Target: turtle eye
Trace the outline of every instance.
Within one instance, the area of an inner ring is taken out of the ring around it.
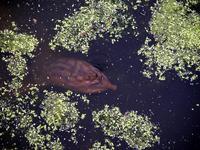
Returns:
[[[98,74],[96,72],[95,77],[96,78],[98,78]]]

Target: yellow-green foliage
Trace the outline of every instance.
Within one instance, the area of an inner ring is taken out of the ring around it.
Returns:
[[[64,148],[62,144],[63,143],[61,143],[59,138],[55,139],[57,140],[50,141],[52,142],[47,143],[47,147],[51,149],[52,150],[63,150]]]
[[[21,80],[23,80],[24,77],[27,73],[26,59],[24,58],[19,55],[14,55],[12,56],[11,56],[7,58],[3,58],[4,61],[7,62],[8,62],[7,69],[10,73],[10,75],[14,77],[18,77]]]
[[[15,118],[16,116],[16,114],[13,110],[12,112],[12,107],[7,104],[6,102],[10,102],[6,99],[1,98],[0,103],[0,116],[1,120],[0,124],[1,128],[3,124],[2,121],[5,120],[6,120],[6,122],[11,120]]]
[[[55,136],[55,132],[60,131],[67,130],[67,131],[72,133],[71,140],[75,142],[76,142],[76,138],[75,136],[76,132],[76,128],[75,127],[77,123],[80,119],[81,117],[79,112],[76,107],[76,103],[72,102],[71,101],[70,99],[73,93],[68,91],[66,94],[53,92],[51,90],[50,92],[45,90],[44,93],[44,98],[42,101],[40,108],[41,108],[41,112],[39,116],[38,115],[34,116],[45,121],[45,123],[46,124],[42,123],[37,126],[35,126],[33,122],[31,125],[31,129],[30,127],[25,134],[25,136],[28,140],[31,145],[36,149],[49,149],[62,150],[63,148],[62,143],[61,143],[59,138]]]
[[[76,127],[77,122],[81,119],[85,119],[81,115],[76,107],[76,103],[71,101],[72,92],[66,92],[67,94],[44,91],[44,98],[40,98],[36,95],[38,90],[34,91],[37,87],[33,87],[29,90],[33,90],[29,94],[24,96],[20,95],[16,98],[8,96],[8,97],[4,96],[4,99],[1,94],[0,109],[0,127],[3,128],[12,133],[12,137],[16,135],[17,131],[19,131],[25,135],[31,146],[35,149],[57,149],[61,150],[63,147],[59,139],[54,132],[66,130],[71,133],[71,140],[76,143]],[[39,107],[40,109],[40,113],[36,112]],[[40,106],[36,106],[40,103]],[[4,134],[0,133],[0,136]],[[36,122],[33,120],[37,120]]]
[[[10,74],[13,78],[10,84],[9,85],[10,90],[14,92],[14,89],[17,95],[17,89],[19,89],[22,85],[21,83],[24,77],[27,73],[27,69],[26,62],[27,60],[23,57],[26,56],[27,56],[31,58],[34,56],[33,53],[35,49],[38,44],[38,41],[34,36],[25,34],[26,33],[17,33],[17,29],[18,30],[15,24],[13,23],[12,27],[13,29],[12,30],[8,30],[6,29],[2,31],[0,31],[0,52],[3,53],[8,53],[10,54],[2,59],[8,63],[7,68],[7,69],[10,73]]]
[[[198,0],[186,0],[189,5],[195,5],[199,3],[200,3],[200,1]]]
[[[54,140],[52,139],[52,135],[47,133],[48,134],[43,134],[41,133],[46,131],[45,126],[42,126],[40,125],[36,127],[30,127],[26,133],[25,136],[28,140],[30,144],[31,145],[33,146],[35,150],[40,149],[46,149],[59,150],[63,150],[63,148],[62,143],[61,143],[59,138],[58,137]]]
[[[31,57],[33,56],[32,53],[35,49],[38,43],[38,41],[34,36],[26,34],[27,33],[17,33],[17,29],[18,30],[15,24],[13,22],[13,29],[11,30],[6,29],[2,31],[0,31],[0,52],[8,52],[13,54],[14,55],[29,55],[27,56]]]
[[[11,83],[8,83],[8,86],[9,90],[14,92],[14,90],[16,94],[18,94],[17,90],[22,87],[22,81],[27,74],[28,72],[27,73],[26,59],[24,58],[20,55],[15,54],[15,55],[10,56],[8,57],[4,57],[3,60],[8,63],[7,68],[7,69],[10,73],[10,77],[11,76],[13,77]]]
[[[25,93],[21,94],[18,90],[22,87],[22,81],[27,73],[26,58],[30,58],[34,57],[33,53],[39,41],[34,36],[25,34],[19,33],[17,27],[13,23],[13,29],[0,31],[0,53],[10,53],[2,59],[7,63],[7,69],[10,73],[12,80],[11,82],[7,81],[4,82],[4,86],[0,88],[1,93],[0,94],[0,127],[11,133],[12,137],[16,136],[16,132],[20,131],[26,137],[30,145],[35,149],[51,149],[60,150],[65,149],[63,148],[60,138],[55,134],[64,130],[71,133],[71,139],[67,140],[77,143],[76,139],[77,125],[78,121],[85,118],[85,114],[81,114],[76,107],[77,103],[70,101],[78,96],[85,104],[89,104],[89,101],[85,95],[75,94],[69,90],[65,93],[58,93],[51,91],[45,91],[40,93],[40,98],[38,95],[39,90],[37,85],[31,85],[29,90]],[[127,15],[128,7],[123,1],[117,0],[86,0],[86,5],[72,15],[60,22],[55,29],[57,32],[50,44],[51,48],[54,49],[58,46],[62,46],[69,50],[80,51],[83,53],[87,53],[89,48],[90,42],[98,37],[104,38],[103,37],[108,35],[113,43],[122,37],[122,33],[130,24],[134,30],[135,28],[135,22],[132,16]],[[148,117],[137,115],[137,112],[129,112],[123,115],[117,107],[111,108],[107,106],[100,112],[93,111],[93,120],[97,127],[101,127],[106,135],[125,140],[131,148],[143,149],[151,146],[159,140],[155,133],[154,133],[158,128],[151,123]],[[114,150],[114,145],[110,140],[106,139],[104,144],[97,142],[92,146],[91,150],[107,150],[109,149]],[[134,5],[140,6],[141,2],[142,1],[138,0],[133,3],[130,0],[132,9],[137,9]],[[41,98],[41,94],[44,94],[44,98]],[[1,132],[0,137],[5,133]],[[149,0],[141,0],[145,2]]]
[[[61,93],[57,93],[49,92],[46,91],[45,94],[45,99],[42,103],[43,111],[42,109],[41,116],[44,118],[48,125],[53,127],[55,129],[53,130],[63,129],[67,129],[75,127],[76,124],[79,120],[79,113],[75,106],[76,106],[76,103],[74,103],[70,102],[70,98]]]
[[[26,112],[25,110],[23,115],[20,115],[19,121],[19,125],[18,125],[20,129],[24,129],[27,128],[32,124],[33,120],[33,116],[36,115],[34,111],[30,112],[29,113],[26,109]]]
[[[111,0],[86,0],[86,6],[81,7],[79,11],[75,12],[73,15],[68,17],[61,21],[57,24],[55,29],[57,32],[50,44],[51,48],[54,49],[58,46],[61,46],[65,48],[70,51],[72,50],[76,51],[80,51],[87,54],[89,48],[90,42],[98,37],[104,37],[104,33],[109,33],[110,38],[111,38],[113,43],[120,38],[123,30],[127,27],[131,20],[131,24],[134,22],[133,18],[129,17],[123,13],[129,8],[122,1],[118,0],[115,1]]]
[[[35,111],[27,108],[25,108],[25,106],[28,107],[30,102],[30,101],[34,101],[34,98],[33,100],[31,99],[27,96],[19,96],[15,98],[14,96],[12,97],[8,95],[1,95],[0,98],[1,96],[0,109],[1,107],[0,116],[1,119],[0,122],[1,127],[6,128],[6,130],[10,130],[10,131],[13,130],[13,134],[14,137],[15,133],[18,130],[24,130],[29,127],[32,123],[33,119],[36,115]],[[36,102],[37,101],[37,97],[35,97]],[[13,128],[14,125],[14,131]]]
[[[192,11],[186,6],[180,3],[175,0],[162,0],[153,10],[153,14],[152,19],[150,23],[150,33],[154,35],[156,45],[150,45],[149,41],[152,41],[147,38],[146,42],[142,49],[138,53],[146,57],[145,62],[146,68],[144,71],[144,75],[148,77],[154,75],[158,76],[160,80],[165,80],[165,72],[169,70],[175,70],[181,78],[186,79],[193,80],[197,78],[195,71],[200,71],[200,15]]]
[[[114,145],[110,140],[106,139],[105,140],[105,144],[103,144],[100,142],[96,141],[89,150],[114,150]]]
[[[45,142],[46,138],[44,134],[43,136],[41,133],[41,128],[42,130],[41,126],[37,126],[39,127],[30,127],[26,133],[25,136],[28,140],[31,145],[34,145],[35,149],[44,148],[45,148]]]
[[[140,7],[144,7],[144,6],[149,4],[147,3],[151,0],[133,0],[135,1],[131,0],[127,0],[128,3],[129,1],[129,6],[130,6],[134,9],[132,10],[136,10]]]
[[[158,127],[152,124],[147,116],[142,116],[137,114],[137,112],[132,111],[127,113],[123,115],[120,111],[118,107],[108,108],[110,107],[106,105],[104,109],[98,112],[94,111],[93,114],[93,120],[97,128],[102,128],[103,132],[107,135],[114,138],[115,137],[126,141],[131,148],[136,148],[140,150],[150,147],[155,143],[159,141],[159,137],[155,133],[158,129]]]

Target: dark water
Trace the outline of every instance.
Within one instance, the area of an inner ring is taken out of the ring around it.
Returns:
[[[161,130],[160,135],[161,139],[160,144],[156,144],[151,150],[199,150],[200,144],[200,93],[199,95],[200,87],[200,80],[196,81],[193,85],[186,81],[182,81],[171,72],[168,76],[167,80],[162,82],[155,79],[150,80],[142,76],[141,71],[143,67],[140,61],[141,57],[137,55],[137,51],[141,46],[147,33],[144,32],[144,26],[148,23],[150,16],[149,8],[141,8],[140,12],[146,11],[146,15],[142,15],[137,12],[135,14],[140,33],[139,37],[135,38],[130,36],[126,36],[117,43],[113,45],[103,39],[92,42],[88,57],[84,56],[79,53],[74,55],[85,59],[95,65],[99,65],[112,82],[119,86],[116,92],[107,91],[102,93],[89,96],[91,103],[89,106],[80,103],[79,107],[81,111],[86,112],[90,117],[92,111],[96,109],[102,109],[105,104],[119,107],[123,113],[127,111],[134,110],[139,112],[139,114],[145,114],[151,117],[153,122],[157,123],[160,127]],[[0,25],[1,29],[7,28],[10,21],[16,21],[17,24],[22,32],[31,33],[35,34],[37,38],[42,38],[43,40],[39,46],[37,54],[38,55],[46,56],[47,44],[53,35],[55,34],[53,30],[55,24],[55,20],[62,19],[73,11],[66,9],[72,7],[72,2],[61,0],[41,0],[37,1],[33,0],[23,0],[25,1],[16,0],[14,1],[0,1],[0,17],[1,15]],[[67,149],[86,149],[90,144],[91,139],[102,139],[102,133],[92,130],[91,117],[87,120],[82,122],[88,130],[81,131],[86,135],[86,141],[80,141],[79,145],[73,146],[70,142],[62,141],[66,148]],[[16,142],[18,148],[27,147],[24,142],[19,142],[19,139],[15,139],[11,142]],[[78,8],[85,2],[83,1],[77,3],[74,2],[74,8]],[[6,145],[8,139],[1,139],[1,146]],[[68,137],[67,133],[62,133],[61,137]],[[125,143],[121,149],[129,149]],[[63,51],[62,55],[73,55]],[[81,139],[82,135],[80,133],[79,138]]]

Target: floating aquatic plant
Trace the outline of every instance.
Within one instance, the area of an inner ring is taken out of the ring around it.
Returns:
[[[178,75],[183,79],[187,79],[193,81],[198,77],[195,71],[200,71],[200,15],[193,11],[187,6],[182,3],[178,2],[175,0],[165,0],[160,2],[154,7],[152,19],[150,23],[150,33],[154,35],[154,40],[147,38],[144,46],[139,50],[138,54],[145,56],[144,63],[146,67],[143,73],[146,77],[150,77],[153,75],[157,76],[160,80],[164,80],[167,71],[172,70],[176,71]],[[152,44],[152,41],[155,41],[154,44]],[[192,2],[197,2],[196,0]]]
[[[24,56],[28,56],[30,58],[34,57],[33,53],[38,43],[37,39],[30,35],[19,33],[17,27],[14,25],[12,30],[6,30],[0,31],[0,35],[1,53],[7,53],[8,55],[2,59],[7,63],[7,68],[12,78],[11,82],[9,81],[4,81],[4,85],[1,89],[0,114],[0,125],[1,129],[5,129],[5,133],[6,132],[9,132],[12,138],[19,135],[19,133],[25,136],[31,146],[35,149],[63,149],[63,147],[58,136],[56,136],[54,132],[64,130],[71,130],[72,136],[72,140],[76,140],[75,136],[76,132],[73,128],[80,119],[84,119],[84,115],[80,115],[79,111],[76,108],[76,103],[71,101],[71,97],[73,92],[68,91],[64,94],[44,91],[44,98],[38,97],[37,93],[39,90],[37,85],[31,85],[26,93],[20,93],[19,90],[22,86],[22,82],[24,77],[27,73],[27,68],[26,64],[27,60]],[[88,99],[84,96],[79,96],[85,100]],[[0,136],[4,136],[4,132],[1,132]],[[37,112],[38,108],[40,108],[40,113]]]
[[[63,149],[62,142],[61,144],[59,137],[54,133],[58,132],[67,131],[71,133],[71,137],[73,142],[77,142],[76,139],[76,125],[80,119],[84,119],[84,116],[80,114],[80,113],[76,107],[76,103],[71,101],[71,95],[67,95],[62,93],[57,93],[50,91],[51,92],[44,90],[44,98],[37,97],[36,91],[34,94],[22,96],[16,97],[18,98],[6,97],[1,99],[1,111],[0,115],[1,119],[0,126],[1,128],[6,129],[7,132],[11,132],[13,137],[17,136],[19,132],[23,134],[27,139],[29,143],[32,147],[36,149],[40,148],[45,149],[55,147],[53,148]],[[38,108],[40,108],[40,113],[37,112]],[[39,105],[38,107],[38,103],[42,103]],[[1,133],[2,136],[5,133]]]
[[[18,29],[13,21],[12,25],[12,29],[10,30],[6,29],[2,31],[0,31],[0,52],[2,53],[6,53],[10,54],[3,58],[4,61],[7,62],[7,69],[9,72],[12,79],[11,83],[6,83],[9,87],[11,89],[9,90],[17,93],[17,89],[19,89],[22,85],[22,83],[21,83],[27,73],[27,68],[26,64],[27,60],[23,57],[25,56],[27,56],[30,58],[34,57],[33,52],[34,52],[37,45],[38,45],[38,41],[33,35],[29,35],[24,33],[18,33]]]
[[[52,134],[45,134],[41,133],[46,131],[46,127],[44,126],[40,126],[40,125],[36,127],[30,127],[26,133],[25,136],[28,140],[30,144],[31,145],[35,148],[33,149],[46,149],[59,150],[63,150],[63,147],[61,142],[60,141],[59,137],[55,138],[55,136],[53,139]]]
[[[0,31],[0,52],[10,54],[2,59],[7,63],[7,69],[10,73],[11,81],[5,81],[3,87],[1,87],[0,116],[0,127],[11,134],[11,138],[18,136],[19,133],[25,137],[31,148],[38,149],[54,149],[62,150],[64,148],[58,133],[66,130],[71,133],[71,140],[76,143],[77,124],[80,120],[85,118],[85,114],[81,114],[76,107],[78,103],[71,101],[78,97],[84,101],[88,105],[89,101],[85,95],[75,94],[69,90],[65,93],[58,93],[51,91],[44,90],[43,92],[38,89],[37,85],[31,85],[29,89],[23,94],[17,91],[22,87],[22,82],[25,76],[28,72],[26,64],[28,58],[34,58],[33,52],[38,44],[38,40],[34,36],[19,32],[17,28],[13,23],[13,29]],[[86,5],[82,7],[72,15],[59,22],[55,29],[57,32],[50,44],[51,48],[54,49],[58,46],[62,46],[68,50],[80,51],[83,53],[87,53],[89,48],[90,42],[100,37],[101,38],[108,36],[110,37],[112,43],[114,43],[121,38],[124,30],[130,25],[135,30],[135,22],[132,16],[128,12],[128,7],[124,2],[119,0],[115,1],[111,0],[86,0]],[[110,109],[107,105],[104,110],[98,112],[94,111],[93,114],[93,119],[97,127],[101,127],[107,136],[119,138],[126,141],[131,148],[143,149],[147,147],[150,147],[160,139],[156,136],[154,130],[159,129],[151,123],[148,117],[137,115],[137,112],[129,112],[124,115],[120,112],[119,108],[115,107]],[[109,140],[107,138],[103,144],[99,142],[94,143],[91,149],[114,150],[114,144]],[[137,0],[136,3],[138,8],[141,1]],[[137,9],[134,3],[131,3],[134,10]],[[4,137],[4,132],[0,132],[0,136]]]
[[[5,52],[6,52],[10,53],[14,55],[18,55],[22,56],[23,55],[29,55],[27,56],[32,57],[34,56],[33,53],[34,52],[37,45],[38,45],[38,41],[33,35],[29,35],[25,33],[19,33],[18,34],[19,30],[14,22],[12,24],[12,29],[10,30],[6,29],[2,31],[0,31],[0,52],[4,53]]]
[[[107,104],[103,110],[93,112],[93,120],[97,128],[101,128],[105,134],[105,135],[109,136],[113,138],[115,137],[120,139],[126,141],[128,145],[132,148],[136,148],[140,150],[150,147],[155,143],[159,141],[159,137],[156,134],[158,127],[152,124],[147,116],[143,116],[139,115],[134,111],[128,112],[124,114],[121,113],[119,108],[117,107],[110,108]],[[99,145],[99,143],[96,144]]]
[[[105,143],[103,144],[100,142],[96,141],[89,150],[114,150],[115,149],[114,146],[113,141],[112,143],[109,139],[105,139]]]
[[[50,91],[50,92],[45,90],[44,93],[45,96],[40,106],[42,109],[41,113],[36,117],[40,118],[46,122],[35,127],[33,126],[27,131],[25,135],[28,140],[30,144],[34,146],[34,148],[50,148],[50,150],[53,146],[54,148],[63,149],[62,143],[60,141],[59,137],[55,137],[55,132],[59,131],[63,131],[66,130],[71,132],[72,134],[72,140],[76,140],[74,136],[75,136],[76,132],[74,129],[76,125],[81,118],[80,112],[77,110],[75,102],[71,102],[70,98],[71,94],[67,96],[66,94],[61,93],[57,93]],[[46,133],[47,134],[42,134],[42,133]]]
[[[194,5],[198,5],[196,4],[200,3],[200,1],[198,0],[186,0],[187,3],[185,4]]]
[[[134,27],[135,22],[133,18],[127,15],[128,6],[122,1],[118,0],[114,1],[110,0],[86,0],[86,6],[81,7],[79,11],[76,11],[73,15],[63,19],[62,21],[58,21],[58,23],[55,28],[56,34],[50,44],[50,48],[54,49],[58,46],[61,46],[65,48],[70,51],[80,51],[85,54],[87,54],[90,46],[90,42],[97,39],[97,37],[103,38],[105,34],[108,34],[111,39],[112,43],[116,42],[120,38],[122,37],[122,33],[130,24]]]
[[[61,130],[73,128],[79,120],[80,113],[76,108],[76,103],[70,102],[70,101],[69,97],[63,94],[62,93],[58,94],[51,92],[45,91],[46,98],[45,99],[42,103],[43,110],[41,111],[41,115],[45,120],[49,126],[52,126],[56,130],[60,129]]]

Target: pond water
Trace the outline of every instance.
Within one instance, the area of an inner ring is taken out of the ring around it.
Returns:
[[[146,34],[144,31],[143,26],[147,25],[151,16],[148,6],[140,9],[141,12],[147,11],[145,15],[138,13],[135,14],[136,20],[139,27],[137,31],[141,32],[137,38],[132,37],[129,35],[125,36],[116,43],[112,44],[103,39],[99,39],[92,42],[87,56],[80,53],[66,52],[63,48],[59,47],[62,56],[74,56],[85,60],[98,67],[105,73],[112,83],[116,84],[118,88],[115,92],[110,90],[97,94],[92,94],[88,96],[91,101],[88,106],[80,102],[79,109],[87,114],[91,116],[92,111],[102,109],[105,104],[119,107],[123,113],[133,110],[138,111],[139,114],[144,114],[152,118],[152,122],[156,123],[161,128],[160,136],[161,140],[160,143],[149,149],[154,150],[181,150],[197,150],[200,145],[200,92],[200,80],[195,81],[192,85],[190,82],[181,80],[176,76],[174,72],[169,72],[166,81],[160,81],[155,78],[153,79],[144,78],[141,72],[143,65],[140,60],[142,56],[138,56],[137,51],[143,44]],[[48,57],[48,48],[47,44],[55,33],[53,29],[58,19],[62,19],[72,13],[72,10],[78,8],[84,4],[84,1],[76,2],[64,0],[50,0],[52,1],[42,0],[37,1],[33,0],[29,0],[19,1],[21,0],[9,1],[0,1],[0,28],[4,29],[9,25],[11,21],[15,21],[19,27],[20,31],[28,33],[35,34],[38,39],[42,39],[42,41],[37,49],[37,53],[36,56]],[[98,131],[93,129],[91,121],[91,117],[83,122],[87,130],[82,131],[82,134],[78,135],[80,142],[78,145],[74,145],[66,140],[62,142],[67,149],[87,149],[94,141],[94,139],[101,139],[104,135]],[[9,143],[16,142],[19,149],[28,148],[27,142],[23,142],[23,138],[19,141],[15,139],[11,141],[5,138],[0,140],[0,147],[9,146]],[[125,142],[123,143],[121,149],[129,149]],[[68,138],[66,133],[62,133],[61,137]],[[86,141],[81,141],[84,134],[86,137]],[[29,62],[30,66],[33,62]]]

